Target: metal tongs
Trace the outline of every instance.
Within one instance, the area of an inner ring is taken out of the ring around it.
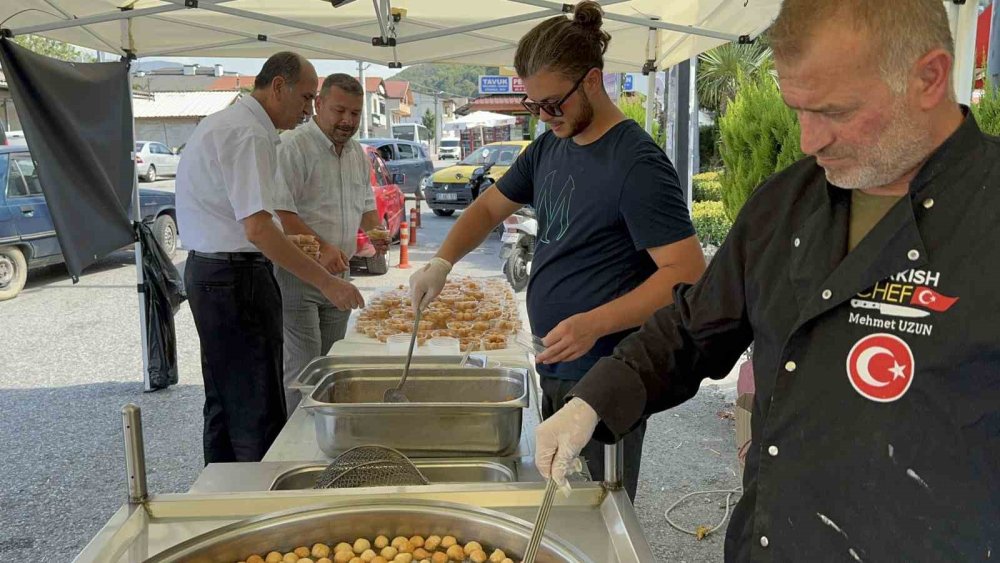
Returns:
[[[421,309],[417,307],[405,365],[403,373],[399,383],[395,388],[391,388],[385,391],[383,398],[383,402],[388,403],[405,403],[410,402],[402,390],[408,376],[418,332],[419,324],[421,317]]]

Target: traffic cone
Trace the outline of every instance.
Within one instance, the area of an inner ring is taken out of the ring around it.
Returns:
[[[400,226],[400,262],[397,268],[404,269],[409,269],[410,267],[408,253],[409,233],[409,227],[406,222],[402,222]]]
[[[416,197],[416,212],[415,216],[417,228],[422,228],[422,203],[423,197]]]
[[[415,246],[417,243],[417,227],[415,218],[416,216],[416,209],[411,208],[409,227],[409,244]]]
[[[410,209],[410,224],[417,228],[420,228],[420,224],[419,213],[416,207]],[[419,206],[419,201],[418,204]]]

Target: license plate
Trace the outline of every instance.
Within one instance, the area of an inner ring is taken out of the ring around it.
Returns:
[[[501,238],[501,242],[505,244],[510,243],[516,243],[520,237],[520,233],[512,233],[504,232]]]
[[[437,201],[457,201],[459,194],[455,193],[441,193],[436,196]]]

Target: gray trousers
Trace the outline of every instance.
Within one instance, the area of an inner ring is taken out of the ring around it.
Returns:
[[[281,268],[275,268],[275,276],[281,291],[283,314],[284,334],[283,357],[283,374],[287,412],[290,418],[302,399],[301,392],[288,388],[305,366],[313,359],[327,354],[334,343],[344,338],[351,312],[339,310],[323,296],[320,291]]]

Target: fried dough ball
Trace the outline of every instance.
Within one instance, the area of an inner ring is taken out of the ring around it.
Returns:
[[[349,563],[353,559],[355,555],[353,550],[338,550],[335,554],[333,559],[334,563]]]
[[[418,535],[414,535],[409,540],[410,544],[416,549],[424,546],[425,541],[423,537]]]
[[[390,545],[390,541],[385,535],[379,535],[375,540],[374,547],[380,550],[386,546]]]
[[[334,562],[330,559],[325,557],[320,559],[319,559],[315,562],[318,563],[332,563]]]
[[[380,555],[388,561],[392,561],[399,552],[399,550],[395,547],[391,546],[387,546],[381,550]]]
[[[485,563],[488,561],[488,557],[484,550],[477,550],[470,553],[469,557],[473,563]]]
[[[300,558],[297,563],[314,563],[313,559],[309,558],[310,557],[306,557],[304,558]]]
[[[373,559],[372,563],[389,563],[386,559],[380,556],[378,556],[374,559]]]
[[[509,558],[505,558],[501,563],[514,563],[514,561],[513,560]]]
[[[297,563],[299,557],[293,552],[288,552],[283,557],[283,563]]]
[[[327,558],[331,553],[331,548],[325,544],[317,543],[312,546],[311,552],[311,556],[316,559]]]
[[[393,559],[393,563],[412,563],[413,559],[413,555],[409,553],[400,553]]]
[[[414,549],[413,554],[414,558],[418,560],[422,560],[427,559],[431,557],[431,553],[422,547],[417,547],[419,548]]]
[[[343,551],[349,551],[353,552],[353,548],[351,544],[345,542],[341,542],[336,545],[333,551],[336,553]]]
[[[255,555],[252,555],[246,559],[246,563],[264,563],[264,559],[262,558],[258,555],[254,554]]]
[[[365,551],[371,548],[371,544],[368,539],[360,538],[355,541],[353,546],[353,550],[355,554],[359,555]]]
[[[471,541],[465,545],[464,550],[465,555],[470,556],[473,552],[478,551],[483,551],[482,545],[475,541]]]
[[[449,559],[445,553],[439,552],[435,552],[431,559],[432,563],[448,563]]]
[[[300,558],[300,559],[304,558],[309,557],[311,552],[309,548],[304,546],[295,548],[292,552]]]
[[[369,563],[377,557],[377,553],[374,550],[370,549],[365,551],[365,552],[361,554],[360,559],[365,563]]]
[[[504,560],[507,559],[506,554],[502,550],[498,549],[493,552],[489,559],[490,563],[503,563]]]
[[[447,554],[451,561],[461,562],[465,560],[466,555],[462,547],[458,545],[453,545],[447,549]]]
[[[453,536],[446,536],[441,540],[440,547],[447,550],[447,549],[457,544],[457,539]]]
[[[432,535],[427,537],[424,543],[424,547],[429,551],[434,551],[440,546],[442,542],[442,538],[436,535]]]
[[[265,559],[265,563],[281,563],[283,559],[283,555],[281,553],[274,551],[268,553]]]

